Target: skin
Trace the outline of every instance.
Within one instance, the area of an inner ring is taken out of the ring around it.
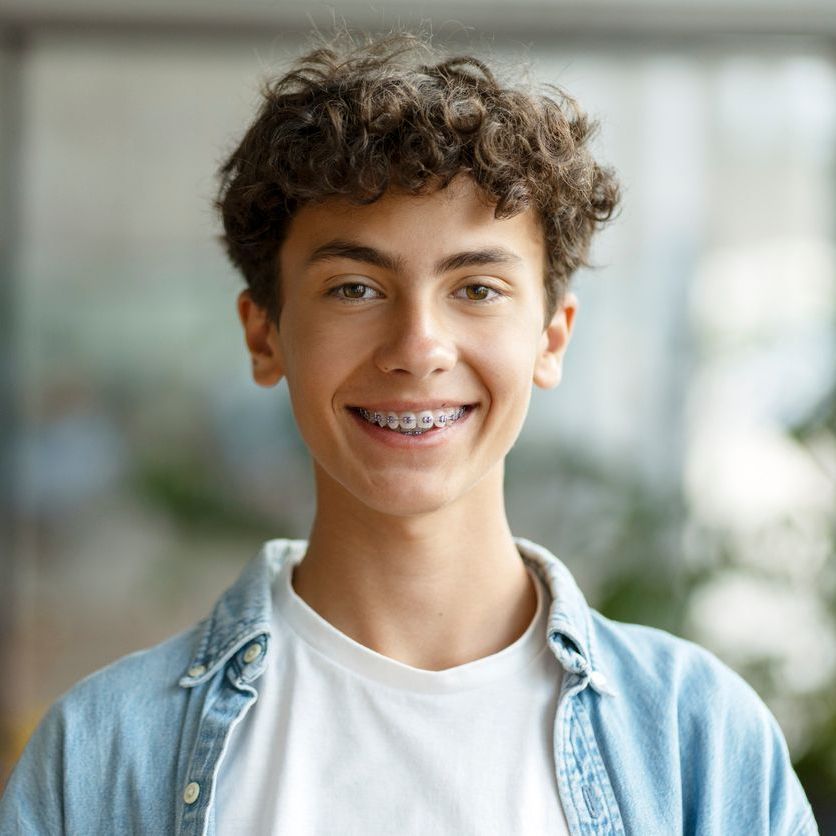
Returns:
[[[314,460],[317,511],[305,557],[293,573],[296,594],[334,626],[366,647],[414,667],[437,671],[478,659],[507,647],[522,634],[535,614],[536,594],[513,541],[503,504],[504,459],[522,428],[533,385],[548,389],[558,385],[578,301],[570,292],[546,326],[543,284],[545,248],[540,224],[531,210],[499,221],[470,177],[459,176],[446,189],[419,196],[389,192],[372,205],[357,207],[339,198],[304,207],[295,216],[280,252],[281,310],[278,327],[245,291],[237,300],[256,383],[270,387],[286,379],[297,424]],[[426,439],[392,441],[383,430],[371,430],[349,407],[431,403],[472,406],[465,419]],[[488,262],[439,265],[454,254],[479,252],[484,262]],[[326,247],[327,257],[311,258]]]

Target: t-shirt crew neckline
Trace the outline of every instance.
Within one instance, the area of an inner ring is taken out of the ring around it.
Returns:
[[[315,611],[297,594],[292,585],[292,569],[304,558],[304,551],[291,555],[276,578],[273,587],[274,616],[284,621],[301,640],[331,662],[365,679],[399,690],[431,694],[460,692],[487,685],[516,675],[546,650],[546,632],[547,610],[545,603],[546,592],[536,574],[526,566],[536,590],[537,601],[535,614],[525,632],[510,645],[493,654],[449,669],[434,671],[417,668],[387,657],[357,642],[336,628]]]

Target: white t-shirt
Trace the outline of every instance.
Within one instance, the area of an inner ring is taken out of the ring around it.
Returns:
[[[256,702],[234,729],[218,773],[216,820],[218,836],[233,834],[341,834],[457,834],[568,834],[555,777],[553,729],[562,670],[545,643],[549,594],[534,575],[538,610],[522,637],[498,653],[443,671],[426,671],[392,660],[352,640],[321,617],[296,594],[291,583],[292,569],[303,556],[300,552],[287,561],[273,585],[274,630]]]

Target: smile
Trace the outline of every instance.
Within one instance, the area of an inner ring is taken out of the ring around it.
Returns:
[[[406,411],[401,412],[389,411],[371,410],[361,407],[355,408],[356,412],[369,423],[400,434],[409,435],[421,435],[432,430],[443,429],[458,421],[467,411],[468,406],[459,406],[432,410]]]

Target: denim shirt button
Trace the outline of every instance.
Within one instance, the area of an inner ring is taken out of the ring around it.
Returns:
[[[206,666],[199,664],[193,666],[189,668],[187,672],[189,677],[195,678],[199,677],[206,672]]]
[[[185,788],[183,795],[184,803],[191,805],[197,800],[200,792],[200,785],[196,782],[190,782]]]
[[[607,690],[608,686],[608,682],[605,675],[598,671],[592,671],[589,675],[590,684],[598,690]]]
[[[262,650],[261,645],[257,643],[252,643],[245,651],[243,655],[243,660],[245,664],[249,664],[256,660],[261,654]]]

